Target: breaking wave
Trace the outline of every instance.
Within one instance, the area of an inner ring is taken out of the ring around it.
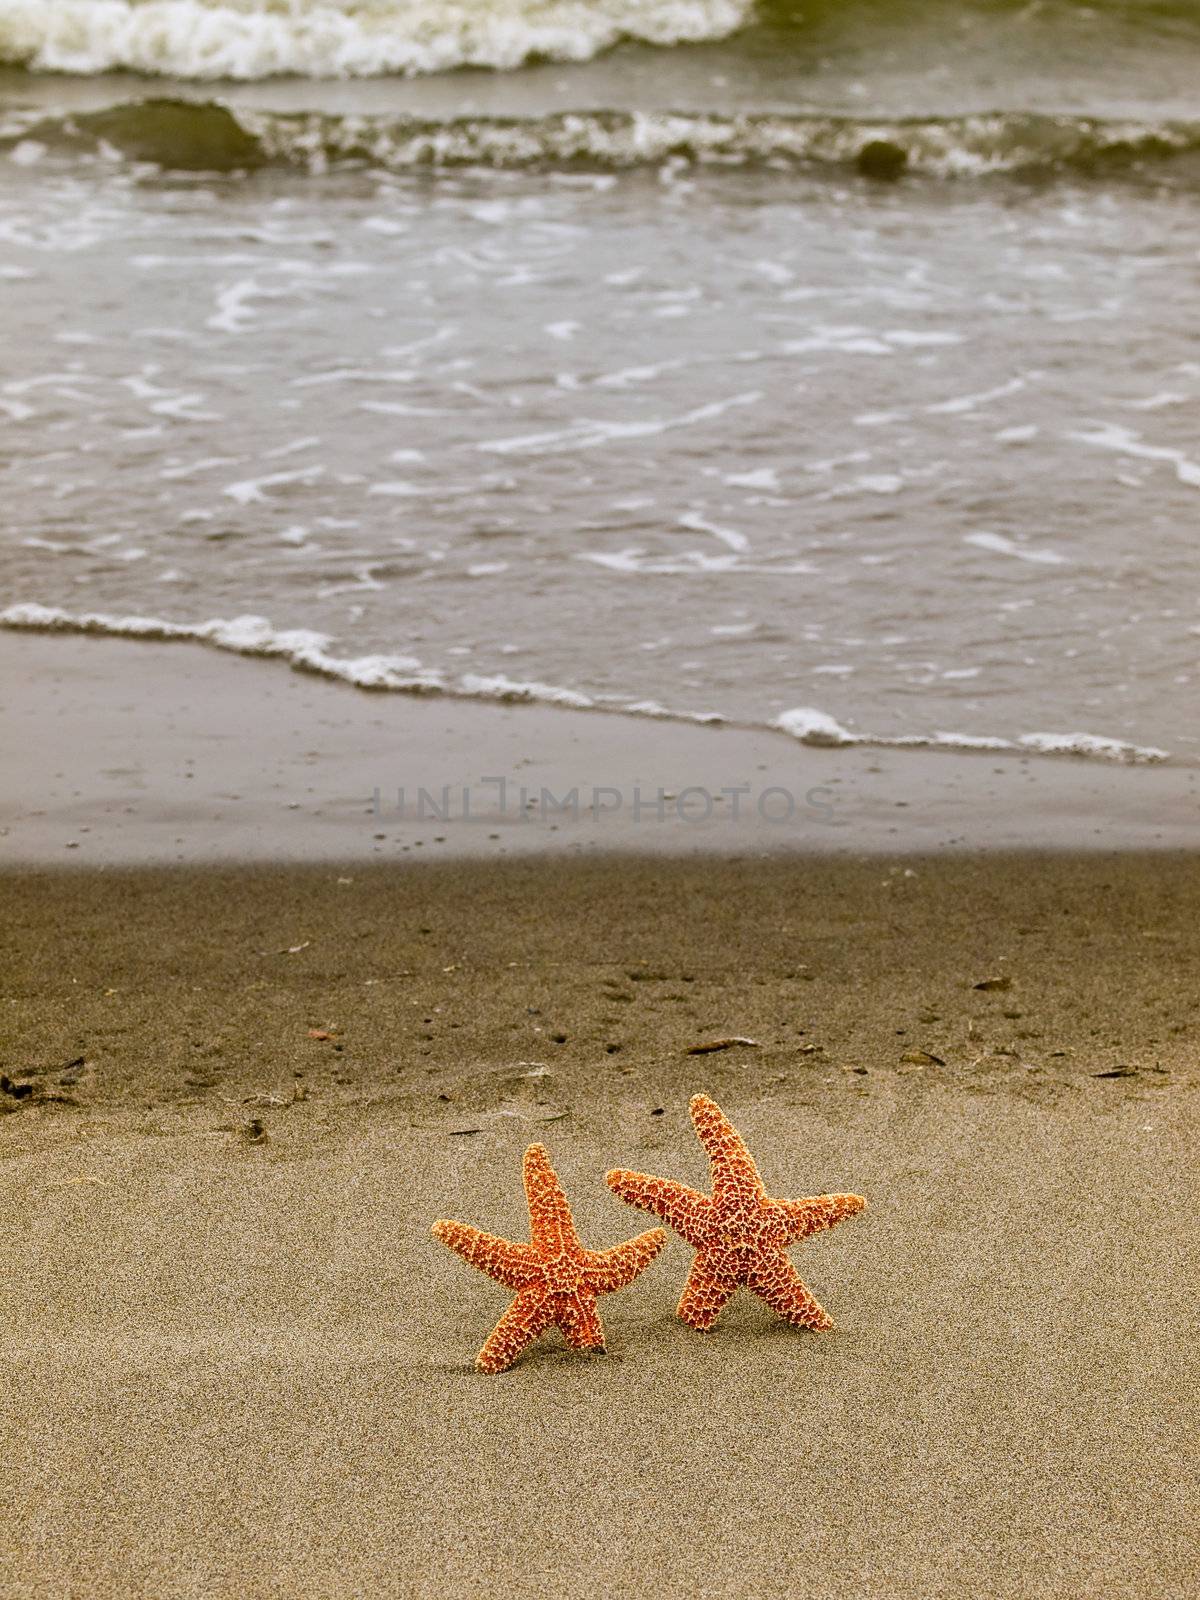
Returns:
[[[745,23],[752,0],[222,0],[0,0],[0,61],[36,70],[89,75],[121,70],[185,79],[257,80],[284,74],[323,79],[433,73],[468,66],[510,70],[532,59],[584,61],[626,39],[662,45],[723,39]]]
[[[795,708],[777,717],[772,726],[812,747],[831,748],[854,746],[945,749],[1002,753],[1064,755],[1095,758],[1127,764],[1156,763],[1170,759],[1169,751],[1084,732],[1029,732],[1014,739],[950,732],[910,735],[886,736],[854,733],[823,711],[812,708]]]
[[[468,117],[440,121],[410,117],[258,112],[200,100],[146,99],[95,112],[40,117],[11,112],[0,125],[0,149],[22,143],[55,151],[113,156],[179,170],[234,172],[274,167],[322,173],[345,165],[398,171],[460,168],[630,170],[669,163],[749,168],[843,167],[886,180],[908,173],[949,180],[1006,174],[1020,177],[1158,175],[1171,166],[1187,180],[1200,181],[1200,121],[1137,122],[1029,113],[994,113],[945,118],[867,120],[825,115],[733,114],[603,111],[565,113],[529,118]]]
[[[77,614],[33,603],[21,603],[0,611],[0,627],[18,630],[97,635],[159,641],[190,641],[244,656],[282,659],[295,670],[339,680],[364,690],[440,695],[515,703],[551,704],[582,710],[618,710],[690,721],[721,721],[720,717],[671,712],[656,706],[629,706],[539,682],[514,680],[504,675],[464,674],[455,678],[425,667],[414,657],[387,653],[348,657],[332,654],[328,635],[305,629],[278,630],[264,617],[252,615],[194,623],[176,623],[157,618],[89,613]]]
[[[156,618],[89,613],[79,614],[34,603],[20,603],[0,611],[0,627],[15,630],[95,635],[155,641],[190,641],[244,656],[281,659],[295,670],[339,680],[363,690],[442,695],[456,698],[551,705],[572,709],[708,724],[727,721],[721,714],[676,712],[654,702],[632,702],[612,696],[592,696],[549,684],[473,674],[449,677],[409,656],[384,654],[346,657],[331,652],[329,636],[306,629],[276,630],[266,618],[252,615],[194,623],[176,623]],[[1132,764],[1155,763],[1171,759],[1166,750],[1085,733],[1028,733],[1014,739],[941,732],[925,735],[884,736],[851,732],[822,710],[796,707],[767,725],[812,747],[829,748],[856,746],[1066,755]]]

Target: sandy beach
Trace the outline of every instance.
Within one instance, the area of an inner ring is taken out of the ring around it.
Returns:
[[[1200,814],[1197,284],[1200,7],[1189,1],[407,0],[0,0],[0,1439],[0,1600],[1195,1600],[1200,1594]]]
[[[0,1165],[7,1218],[0,1339],[10,1383],[1,1423],[6,1595],[534,1595],[554,1588],[607,1596],[1184,1596],[1194,1592],[1196,997],[1200,872],[1192,856],[1046,855],[838,860],[631,858],[181,870],[10,870],[4,878]],[[602,1301],[610,1354],[587,1358],[548,1334],[505,1376],[478,1376],[470,1366],[506,1295],[428,1238],[434,1217],[453,1216],[514,1238],[526,1237],[519,1155],[535,1139],[550,1146],[588,1244],[617,1243],[645,1222],[606,1192],[601,1174],[615,1162],[708,1185],[685,1102],[702,1087],[741,1125],[775,1194],[860,1190],[871,1209],[791,1252],[838,1327],[820,1336],[789,1329],[743,1294],[705,1337],[673,1317],[690,1253],[678,1238],[634,1286]],[[758,1042],[697,1058],[690,1045],[733,1033]]]

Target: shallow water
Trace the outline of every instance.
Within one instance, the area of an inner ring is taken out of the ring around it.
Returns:
[[[1199,465],[1196,247],[1200,125],[1186,99],[1200,41],[1182,9],[1110,6],[1101,47],[1073,8],[942,8],[916,39],[886,6],[817,10],[801,28],[774,11],[726,42],[667,50],[628,46],[583,65],[330,84],[288,80],[220,87],[9,74],[0,99],[0,290],[4,335],[0,602],[17,622],[153,619],[382,686],[541,697],[784,725],[802,737],[1055,739],[1107,755],[1131,745],[1200,760],[1194,705],[1200,660]],[[880,185],[855,170],[862,145],[882,137],[909,154],[904,180]],[[0,0],[0,48],[19,8]]]

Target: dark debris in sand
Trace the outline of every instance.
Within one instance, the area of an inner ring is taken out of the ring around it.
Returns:
[[[1042,858],[1034,871],[997,856],[913,861],[902,873],[879,863],[754,859],[697,863],[642,860],[382,868],[343,879],[335,868],[10,875],[0,1036],[0,1107],[7,1110],[239,1101],[263,1091],[312,1106],[402,1101],[413,1123],[460,1134],[493,1120],[533,1125],[568,1113],[578,1092],[655,1108],[685,1099],[700,1081],[715,1092],[746,1086],[794,1104],[841,1094],[869,1096],[885,1081],[918,1095],[925,1080],[1036,1098],[1071,1093],[1140,1092],[1195,1075],[1200,995],[1193,981],[1200,938],[1200,867],[1191,857]],[[299,926],[312,938],[287,942]]]

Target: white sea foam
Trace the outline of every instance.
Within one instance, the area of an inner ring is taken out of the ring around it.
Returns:
[[[153,617],[76,613],[35,603],[18,603],[0,611],[0,627],[16,630],[98,635],[152,641],[191,641],[240,655],[284,660],[293,669],[336,679],[362,689],[547,705],[699,723],[718,723],[725,720],[719,712],[679,713],[652,701],[629,702],[610,695],[592,697],[563,687],[497,675],[464,674],[454,679],[408,655],[380,654],[346,657],[333,654],[329,636],[307,629],[276,629],[265,617],[250,615],[192,623],[176,623]],[[804,707],[784,712],[768,725],[810,746],[829,748],[857,746],[975,750],[1022,754],[1069,755],[1135,764],[1169,760],[1169,751],[1084,732],[1033,732],[1010,739],[946,732],[888,737],[852,732],[820,709]]]
[[[1023,390],[1026,386],[1026,378],[1017,377],[985,391],[957,396],[927,405],[924,410],[930,415],[958,415],[972,413],[979,407],[997,399],[1006,398]]]
[[[209,102],[151,99],[93,112],[69,112],[48,119],[20,109],[0,116],[0,152],[10,154],[34,135],[50,157],[61,140],[74,147],[89,138],[106,161],[129,160],[185,169],[239,172],[274,163],[322,174],[349,164],[400,171],[483,167],[511,170],[590,166],[608,173],[557,172],[554,183],[611,183],[615,171],[655,168],[675,181],[686,166],[856,166],[866,145],[883,140],[904,149],[910,172],[961,182],[1007,172],[1093,172],[1110,157],[1123,171],[1132,156],[1162,164],[1200,149],[1200,123],[1175,121],[1134,123],[1016,113],[921,119],[870,119],[816,114],[724,113],[602,109],[527,117],[468,115],[427,119],[409,115],[272,112]],[[31,46],[28,18],[14,24],[14,12],[37,9],[37,27],[57,31],[71,10],[97,18],[108,8],[125,13],[128,39],[153,42],[139,69],[178,76],[253,77],[288,71],[328,77],[374,71],[433,71],[477,56],[480,64],[513,65],[530,54],[553,55],[557,46],[536,40],[570,12],[580,54],[591,54],[622,36],[654,38],[662,44],[691,35],[662,21],[690,14],[700,35],[704,16],[748,12],[749,0],[479,0],[460,29],[468,0],[375,0],[372,55],[314,47],[302,63],[296,49],[238,55],[237,28],[195,27],[195,19],[216,16],[215,0],[168,0],[192,18],[180,39],[148,29],[147,20],[169,1],[81,0],[53,7],[40,0],[0,0],[0,59],[47,65]],[[884,357],[961,344],[966,336],[953,330],[874,329],[836,324],[811,328],[783,348],[793,354],[830,352]],[[225,9],[245,30],[275,32],[294,45],[317,12],[296,0],[288,13]],[[256,313],[242,301],[267,292],[250,282],[230,287],[230,301],[215,308],[216,326],[242,332]],[[1023,386],[1024,378],[994,390],[952,397],[935,409],[966,414]],[[699,304],[696,287],[659,293],[655,316],[685,316]],[[512,49],[465,38],[489,27],[500,7],[507,7]],[[106,55],[83,40],[76,54],[61,50],[59,70],[91,71]],[[85,216],[60,229],[65,247],[82,249],[96,234],[96,219]],[[474,205],[471,215],[500,225],[521,213],[508,198]],[[435,13],[443,32],[425,53],[412,49],[411,34]],[[368,3],[324,9],[348,26],[365,29]],[[366,222],[373,231],[408,232],[408,222],[378,216]],[[807,300],[824,292],[805,287],[782,290],[785,301]],[[608,285],[634,282],[637,269],[605,275]],[[530,266],[514,266],[505,282],[528,281]],[[153,55],[181,58],[178,68],[154,67]],[[170,258],[142,254],[135,261],[162,267]],[[6,235],[23,237],[12,222]]]
[[[319,465],[306,468],[270,474],[257,479],[240,481],[226,486],[223,493],[240,504],[264,503],[269,499],[266,490],[296,483],[309,483],[324,474],[325,469]]]
[[[792,709],[780,715],[775,721],[774,726],[805,744],[812,746],[833,747],[852,745],[867,742],[862,738],[852,733],[827,714],[817,709],[804,707]]]
[[[739,531],[721,526],[709,521],[697,512],[689,512],[679,517],[678,521],[680,526],[692,531],[708,533],[736,552],[744,552],[750,549],[749,539]]]
[[[73,614],[59,608],[26,603],[0,610],[0,626],[38,631],[94,634],[164,641],[193,641],[241,655],[282,658],[296,669],[343,680],[363,688],[437,692],[446,688],[440,675],[423,668],[417,659],[406,656],[375,655],[342,659],[330,653],[327,635],[306,629],[276,630],[266,618],[250,615],[191,624],[138,616],[117,616],[100,613]]]
[[[807,706],[782,713],[772,725],[807,745],[821,747],[867,746],[897,748],[935,748],[1020,754],[1034,752],[1050,755],[1069,755],[1096,758],[1128,764],[1148,764],[1170,759],[1169,751],[1084,732],[1062,733],[1029,732],[1014,739],[940,731],[930,734],[887,736],[852,732],[827,713]]]
[[[1184,451],[1171,447],[1150,445],[1141,440],[1140,435],[1131,430],[1108,422],[1090,430],[1073,432],[1067,435],[1073,440],[1140,459],[1165,461],[1173,464],[1179,481],[1191,487],[1200,487],[1200,465],[1188,457]]]
[[[586,695],[544,683],[513,680],[504,675],[486,675],[466,674],[459,679],[459,688],[467,696],[494,699],[509,703],[538,703],[553,704],[580,709],[595,709],[596,701]]]
[[[464,66],[514,68],[534,55],[567,61],[586,60],[626,38],[662,45],[724,38],[744,23],[752,0],[466,0],[180,0],[0,0],[0,59],[37,70],[87,74],[124,70],[179,78],[255,80],[282,74],[324,78],[440,72]]]
[[[502,675],[464,674],[457,679],[423,666],[418,659],[405,655],[380,654],[346,657],[333,654],[329,636],[306,629],[278,630],[266,618],[251,615],[193,623],[175,623],[152,617],[78,613],[25,602],[0,611],[0,626],[16,630],[102,635],[154,641],[191,641],[240,655],[281,659],[295,669],[343,681],[361,689],[434,694],[517,703],[539,703],[580,709],[644,711],[641,707],[624,707],[610,697],[600,700],[560,686],[533,681],[517,681]],[[713,721],[709,713],[694,717],[657,708],[642,712],[684,720]]]
[[[758,563],[746,561],[740,554],[711,555],[699,550],[684,551],[677,557],[657,558],[649,556],[641,547],[629,547],[615,552],[580,552],[579,559],[615,572],[631,574],[679,575],[700,573],[715,574],[734,573],[778,576],[787,574],[812,575],[818,570],[814,565],[805,561]]]
[[[1022,748],[1049,754],[1068,754],[1097,757],[1124,762],[1156,762],[1169,759],[1169,752],[1160,748],[1139,746],[1111,738],[1082,732],[1064,733],[1047,733],[1036,732],[1022,735],[1018,742]]]
[[[1067,559],[1053,550],[1029,545],[1016,541],[1006,536],[990,532],[981,531],[963,536],[963,542],[994,553],[1010,556],[1032,564],[1053,565],[1064,565]]]
[[[705,404],[679,416],[619,422],[582,419],[561,429],[480,442],[474,447],[480,451],[499,454],[530,454],[539,455],[567,452],[604,445],[612,442],[650,437],[714,419],[731,408],[755,404],[762,398],[761,391],[752,391]]]

